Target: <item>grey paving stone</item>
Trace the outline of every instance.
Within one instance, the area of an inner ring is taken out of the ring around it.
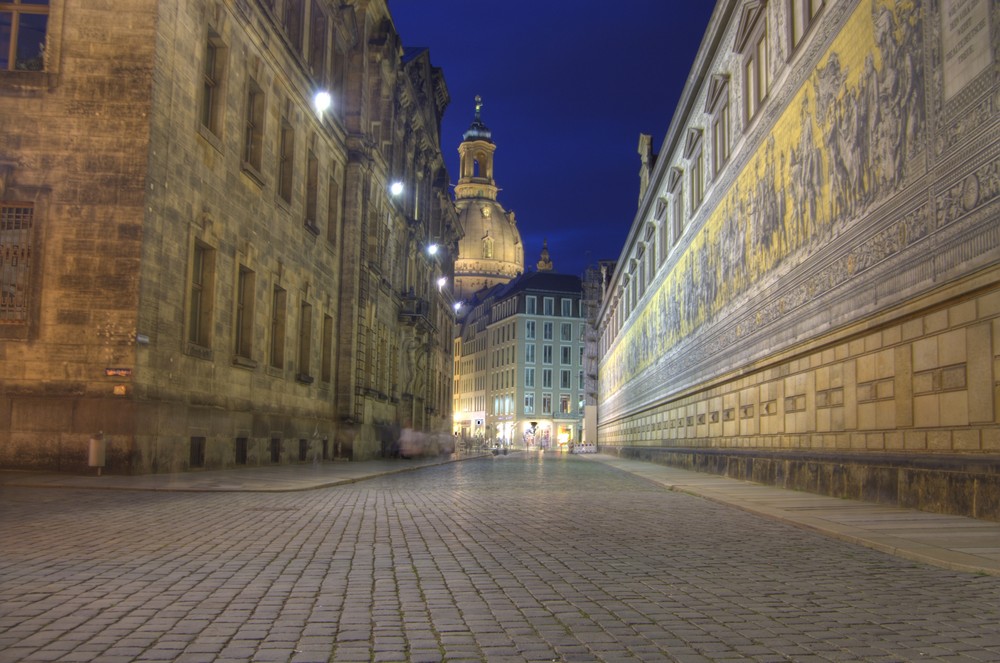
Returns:
[[[327,489],[284,493],[129,493],[129,500],[108,492],[45,488],[5,488],[0,501],[0,660],[30,651],[28,660],[102,660],[194,660],[204,654],[220,661],[549,661],[821,661],[1000,660],[996,623],[1000,580],[922,566],[659,487],[603,465],[555,455],[531,459],[514,455],[498,462],[469,461]],[[98,512],[107,525],[101,532],[85,526]],[[554,504],[588,504],[587,509],[553,509]]]

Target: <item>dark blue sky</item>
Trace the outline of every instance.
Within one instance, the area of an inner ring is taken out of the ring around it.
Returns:
[[[442,148],[453,185],[458,173],[458,146],[474,115],[474,96],[483,96],[482,120],[491,130],[496,144],[495,173],[501,205],[515,212],[525,248],[526,267],[533,270],[546,237],[555,271],[580,275],[588,263],[618,257],[637,208],[640,164],[637,148],[640,133],[652,133],[655,151],[659,149],[716,2],[710,0],[388,0],[394,22],[405,46],[427,46],[433,65],[442,68],[451,97],[442,127]]]

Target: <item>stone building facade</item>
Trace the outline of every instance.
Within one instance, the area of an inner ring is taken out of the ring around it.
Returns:
[[[659,154],[643,160],[643,196],[600,314],[599,438],[602,450],[818,492],[1000,520],[1000,27],[1000,5],[986,0],[719,0]]]
[[[408,417],[429,428],[450,423],[450,309],[447,292],[427,284],[453,269],[448,253],[430,257],[423,251],[431,242],[453,247],[459,236],[439,147],[439,122],[449,97],[442,76],[424,51],[404,51],[384,0],[127,0],[110,4],[54,0],[23,8],[46,18],[17,16],[40,44],[37,55],[0,61],[0,311],[0,466],[78,471],[87,468],[93,440],[105,445],[108,472],[154,472],[371,456],[378,452],[379,430]],[[329,106],[315,104],[320,91],[328,92]],[[389,191],[396,180],[404,186],[397,196]]]

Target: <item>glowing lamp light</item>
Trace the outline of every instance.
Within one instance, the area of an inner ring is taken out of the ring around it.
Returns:
[[[460,311],[462,306],[462,302],[455,302],[453,306],[454,310],[456,314]]]
[[[394,196],[399,196],[403,191],[404,186],[402,182],[396,181],[391,184],[390,189],[390,193]]]
[[[322,115],[325,111],[329,109],[332,103],[332,97],[327,91],[320,91],[315,94],[313,101],[315,109],[318,115]]]
[[[437,283],[439,290],[443,289],[444,287],[447,283],[447,278],[442,276],[443,277],[441,277],[437,279]]]
[[[435,255],[438,251],[439,247],[436,243],[431,243],[427,248],[427,252],[431,255]]]

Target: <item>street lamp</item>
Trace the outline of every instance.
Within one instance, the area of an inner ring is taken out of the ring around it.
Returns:
[[[391,195],[396,196],[401,195],[404,189],[404,184],[400,181],[394,181],[390,186],[390,191]]]
[[[427,250],[428,254],[433,256],[437,254],[439,247],[436,243],[432,243],[428,245]]]
[[[440,292],[443,289],[447,283],[448,279],[444,276],[442,276],[437,279],[437,284]]]
[[[324,112],[329,109],[332,103],[332,98],[329,92],[323,90],[316,92],[312,101],[318,117],[322,118]]]

